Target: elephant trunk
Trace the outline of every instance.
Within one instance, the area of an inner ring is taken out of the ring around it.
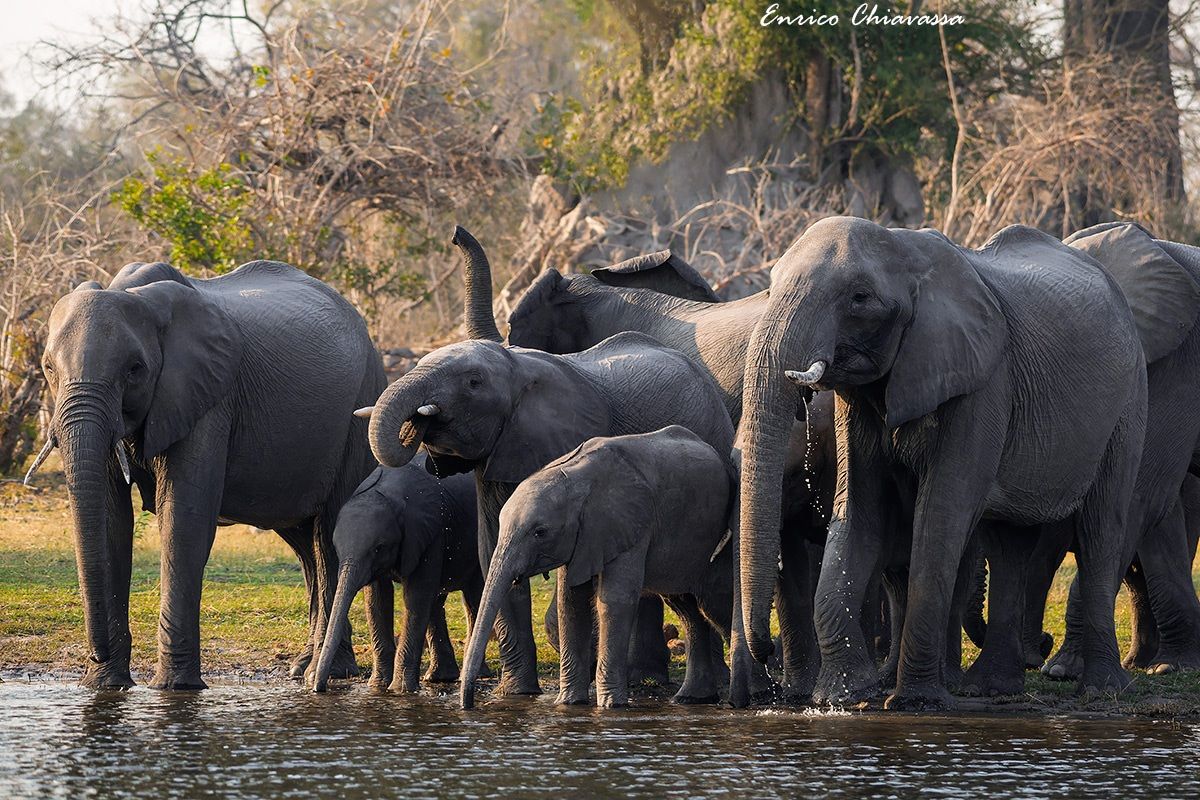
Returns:
[[[375,458],[382,464],[389,467],[401,467],[410,462],[420,446],[430,421],[437,412],[437,408],[429,403],[435,385],[431,376],[419,367],[387,388],[377,401],[370,419],[369,432],[369,442]]]
[[[801,398],[798,390],[784,373],[789,369],[806,368],[824,356],[814,357],[805,347],[791,345],[789,341],[804,344],[810,337],[789,332],[791,317],[777,311],[776,301],[755,328],[749,348],[745,371],[741,440],[742,452],[740,530],[740,577],[743,621],[749,650],[756,660],[765,663],[774,650],[770,630],[770,610],[777,577],[780,552],[779,532],[781,520],[783,474],[790,430]],[[794,310],[794,303],[780,298],[779,307]]]
[[[54,428],[60,445],[75,535],[77,570],[84,610],[84,618],[92,662],[104,664],[110,657],[109,616],[113,598],[109,536],[109,494],[110,490],[109,457],[113,452],[115,423],[112,402],[94,395],[80,392],[63,397]]]
[[[480,606],[465,654],[460,688],[462,709],[474,708],[475,681],[482,670],[488,641],[500,608],[514,582],[525,576],[513,566],[502,542],[494,554],[482,594]]]
[[[492,279],[489,262],[483,248],[471,234],[460,226],[456,226],[452,243],[461,250],[464,260],[464,275],[466,298],[464,305],[464,325],[468,339],[483,339],[499,342],[503,341],[495,322],[492,303]]]
[[[330,673],[341,642],[345,636],[349,625],[349,610],[355,596],[366,583],[369,576],[364,568],[355,562],[346,561],[342,563],[338,576],[338,581],[331,609],[327,617],[325,631],[312,687],[314,692],[322,692],[326,691]]]

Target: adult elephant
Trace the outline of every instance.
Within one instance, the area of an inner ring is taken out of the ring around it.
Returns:
[[[623,331],[643,332],[694,360],[714,378],[735,427],[741,419],[745,353],[755,325],[767,308],[767,292],[721,303],[702,276],[678,256],[666,249],[585,274],[565,275],[548,268],[524,293],[509,318],[509,343],[559,354],[579,352]],[[783,644],[783,691],[786,697],[808,700],[817,675],[819,659],[813,622],[813,583],[810,576],[809,545],[823,545],[832,502],[836,470],[832,393],[821,393],[805,405],[795,391],[796,420],[790,433],[781,521],[782,562],[776,601]],[[490,285],[484,276],[477,276],[471,285],[482,288]],[[490,309],[489,297],[475,304]],[[864,633],[872,639],[874,627]]]
[[[676,423],[692,431],[719,452],[729,452],[734,432],[716,386],[705,372],[681,354],[644,335],[625,332],[581,353],[565,357],[503,344],[488,303],[479,292],[469,292],[465,315],[470,340],[443,347],[423,357],[414,369],[386,390],[371,412],[370,441],[375,456],[386,466],[402,466],[423,444],[429,455],[428,464],[441,476],[474,470],[478,484],[481,565],[487,570],[497,541],[500,509],[519,483],[538,469],[592,437],[648,432]],[[539,694],[527,580],[519,582],[503,601],[497,628],[504,671],[498,692],[510,694]],[[486,262],[486,255],[471,235],[459,227],[453,240],[468,261]],[[485,268],[467,275],[485,275]]]
[[[359,314],[331,288],[286,264],[258,260],[212,280],[192,280],[165,263],[125,265],[106,289],[91,281],[59,300],[52,311],[43,367],[56,408],[39,464],[55,445],[61,448],[74,526],[78,569],[90,655],[84,683],[99,687],[131,686],[128,610],[133,524],[129,480],[136,479],[145,507],[157,513],[162,541],[158,665],[151,687],[169,689],[204,689],[200,668],[200,602],[203,573],[218,523],[239,523],[278,530],[300,556],[310,597],[310,648],[331,595],[333,559],[329,538],[340,506],[375,465],[365,441],[366,423],[352,419],[351,410],[376,398],[385,383],[380,359]],[[334,674],[355,673],[353,655],[344,641]]]
[[[903,630],[896,688],[885,705],[894,709],[938,708],[954,702],[944,686],[942,658],[947,642],[952,591],[967,542],[981,518],[1001,530],[1075,517],[1085,621],[1085,660],[1080,687],[1099,691],[1128,684],[1117,653],[1113,615],[1117,581],[1132,550],[1125,522],[1145,429],[1146,395],[1142,349],[1128,302],[1103,268],[1049,236],[1019,225],[1004,229],[978,251],[960,248],[935,231],[890,230],[860,219],[837,217],[816,222],[790,247],[773,270],[769,303],[749,345],[745,376],[742,491],[743,607],[751,652],[761,661],[770,654],[769,610],[778,554],[779,495],[792,407],[790,383],[837,391],[838,491],[818,588],[816,621],[823,662],[813,699],[836,702],[878,691],[878,676],[853,614],[887,537],[886,514],[910,503],[913,515],[908,610]]]

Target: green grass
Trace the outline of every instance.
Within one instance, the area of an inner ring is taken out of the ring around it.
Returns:
[[[36,493],[11,483],[0,486],[0,670],[79,671],[86,657],[71,526],[60,474],[53,459],[38,477]],[[299,565],[280,537],[243,526],[220,528],[207,568],[202,605],[202,658],[206,676],[283,676],[290,660],[303,646],[307,627],[307,605]],[[1074,684],[1055,683],[1030,672],[1027,682],[1028,696],[1006,701],[1033,710],[1100,711],[1104,713],[1200,714],[1200,673],[1162,676],[1135,675],[1135,685],[1120,697],[1100,698],[1100,706],[1073,698]],[[144,679],[154,668],[159,588],[159,540],[155,516],[142,512],[136,520],[131,601],[134,673]],[[555,585],[536,577],[531,583],[540,675],[551,684],[557,679],[557,657],[539,631]],[[1068,587],[1076,569],[1069,558],[1057,575],[1048,600],[1045,627],[1061,642]],[[365,673],[371,662],[361,595],[352,609],[356,653]],[[448,624],[460,655],[466,639],[465,613],[455,597],[446,606]],[[1117,605],[1117,632],[1123,650],[1130,636],[1129,603],[1123,589]],[[966,666],[978,652],[964,636],[963,659]],[[683,656],[675,656],[672,665],[673,675],[682,676]],[[495,642],[489,647],[489,659],[496,665]]]

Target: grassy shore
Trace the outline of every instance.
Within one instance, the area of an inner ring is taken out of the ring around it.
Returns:
[[[0,670],[8,674],[75,674],[86,657],[70,520],[60,474],[53,460],[36,480],[36,492],[12,483],[0,484]],[[235,679],[282,678],[306,635],[306,602],[299,567],[289,548],[276,536],[238,525],[220,529],[207,567],[202,607],[203,662],[206,674]],[[1193,716],[1200,714],[1200,674],[1153,676],[1137,673],[1133,686],[1119,697],[1101,697],[1085,702],[1073,697],[1073,684],[1055,683],[1030,672],[1025,695],[993,701],[964,700],[964,708],[1018,711],[1059,711]],[[135,524],[131,610],[135,678],[143,679],[153,670],[159,589],[159,540],[155,516],[140,512]],[[1046,627],[1061,641],[1065,602],[1075,565],[1069,561],[1061,568],[1050,595]],[[364,668],[370,665],[361,597],[352,610],[357,655]],[[453,597],[447,604],[448,624],[461,652],[466,635],[465,617],[460,604]],[[532,586],[537,631],[552,594],[553,584],[535,577]],[[539,671],[549,683],[557,679],[557,659],[539,632]],[[1123,649],[1129,640],[1129,603],[1123,592],[1118,601],[1117,630]],[[964,638],[964,664],[978,653]],[[673,670],[682,671],[682,657],[676,655]]]

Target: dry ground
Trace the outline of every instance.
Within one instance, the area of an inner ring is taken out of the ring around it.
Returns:
[[[6,676],[76,675],[85,653],[70,521],[58,465],[53,459],[35,481],[35,491],[9,481],[0,486],[0,669]],[[220,529],[208,564],[202,605],[203,657],[206,675],[236,680],[285,678],[288,660],[298,651],[306,631],[306,605],[298,563],[280,538],[239,525]],[[1200,676],[1193,674],[1158,676],[1136,674],[1133,686],[1119,697],[1101,697],[1085,702],[1073,696],[1073,685],[1052,682],[1030,672],[1026,695],[990,701],[964,700],[964,708],[1023,712],[1132,713],[1160,716],[1200,716]],[[153,668],[158,599],[159,543],[155,516],[142,512],[136,519],[131,610],[135,678],[144,678]],[[1074,565],[1069,560],[1059,572],[1048,603],[1047,628],[1061,641],[1064,608]],[[370,663],[361,598],[352,610],[358,659],[365,668]],[[552,594],[553,582],[533,581],[534,617],[538,627]],[[447,602],[448,623],[460,649],[466,636],[465,618],[459,602]],[[556,653],[543,644],[539,650],[539,668],[548,683],[557,679]],[[1118,635],[1124,648],[1129,636],[1129,604],[1123,592],[1118,602]],[[964,662],[969,662],[977,651],[964,639]],[[676,655],[673,669],[682,672],[682,657]]]

